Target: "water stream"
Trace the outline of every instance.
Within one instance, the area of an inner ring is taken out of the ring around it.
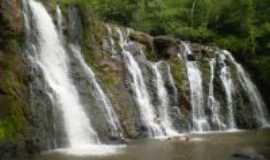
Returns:
[[[84,106],[81,104],[78,92],[71,78],[69,70],[70,69],[69,62],[69,57],[63,45],[63,44],[51,17],[41,3],[34,0],[28,0],[29,7],[33,16],[32,18],[33,24],[31,29],[37,31],[37,35],[33,35],[37,37],[37,42],[32,42],[32,45],[28,45],[37,47],[37,52],[33,53],[32,58],[40,67],[51,90],[55,96],[57,106],[61,110],[64,121],[64,125],[67,136],[68,144],[69,147],[74,147],[91,144],[99,143],[99,139],[94,129],[92,128],[90,119],[89,119],[84,111]],[[27,32],[31,32],[30,30]]]

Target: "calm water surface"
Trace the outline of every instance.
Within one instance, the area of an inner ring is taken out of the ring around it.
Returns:
[[[235,153],[242,152],[254,153],[259,154],[264,156],[266,160],[270,159],[270,129],[263,129],[265,130],[243,131],[228,133],[220,133],[198,134],[188,135],[193,140],[186,142],[175,139],[167,140],[143,140],[135,141],[131,143],[125,147],[119,148],[115,153],[111,154],[106,154],[97,156],[91,155],[74,155],[62,152],[54,152],[46,153],[34,157],[34,160],[236,160],[231,156]],[[99,148],[99,151],[105,151],[111,148]],[[89,149],[89,153],[93,152],[97,152],[90,148]],[[84,154],[88,152],[88,150],[84,150]]]

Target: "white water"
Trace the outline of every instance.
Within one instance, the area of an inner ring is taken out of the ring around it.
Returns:
[[[158,121],[158,119],[155,113],[154,107],[151,103],[151,101],[148,93],[143,75],[138,63],[136,61],[131,53],[127,50],[125,48],[128,44],[127,38],[124,37],[124,33],[119,29],[118,30],[119,38],[120,38],[119,42],[122,49],[122,53],[125,63],[132,78],[132,86],[131,86],[135,94],[135,96],[137,103],[139,107],[140,114],[141,116],[140,117],[145,126],[147,127],[148,135],[152,137],[165,135],[164,134],[160,125],[157,121]]]
[[[225,90],[226,98],[226,106],[228,110],[227,121],[227,129],[233,130],[237,128],[236,124],[235,123],[235,118],[234,111],[233,106],[234,108],[233,99],[233,94],[235,89],[231,75],[230,69],[226,63],[226,55],[224,54],[219,54],[219,62],[222,67],[220,71],[220,78],[222,82],[223,86]]]
[[[184,53],[186,58],[185,57],[187,72],[190,87],[190,91],[192,110],[192,112],[193,130],[197,132],[201,132],[206,131],[210,129],[205,113],[204,106],[204,99],[202,81],[202,77],[201,72],[198,65],[195,61],[189,61],[187,57],[188,55],[192,55],[192,52],[189,45],[184,42],[182,43],[185,49]]]
[[[221,115],[220,110],[220,103],[216,99],[214,95],[214,83],[215,73],[216,59],[214,58],[209,61],[210,71],[210,75],[209,90],[208,100],[207,104],[210,109],[211,109],[212,113],[212,114],[211,118],[213,122],[218,128],[218,130],[222,130],[226,128],[225,124],[221,121],[220,116]]]
[[[165,83],[162,76],[159,66],[160,66],[160,63],[158,62],[150,65],[152,66],[156,79],[156,84],[157,92],[160,103],[158,107],[159,113],[159,118],[161,125],[164,130],[166,135],[169,136],[174,136],[178,134],[176,130],[174,128],[172,124],[172,120],[169,114],[169,95],[165,87]]]
[[[52,100],[55,99],[57,106],[63,113],[64,122],[69,144],[73,149],[66,151],[73,154],[75,152],[81,154],[87,154],[89,150],[94,150],[102,154],[107,149],[101,146],[99,147],[92,145],[100,142],[96,133],[93,129],[90,121],[84,111],[80,101],[78,92],[69,74],[69,58],[63,46],[61,32],[57,31],[55,25],[43,6],[40,3],[33,0],[28,0],[34,17],[27,17],[26,26],[30,32],[31,26],[27,23],[28,19],[33,18],[35,28],[38,32],[38,45],[33,46],[38,52],[32,57],[32,61],[38,64],[44,73],[45,78],[53,93],[48,93],[48,95],[55,96]],[[132,88],[135,94],[136,100],[139,106],[140,113],[140,117],[147,128],[150,136],[171,135],[175,133],[168,111],[169,104],[168,95],[157,63],[154,67],[157,80],[158,95],[161,102],[159,109],[160,118],[158,118],[149,96],[142,72],[139,65],[131,53],[125,48],[128,44],[127,38],[119,29],[120,41],[120,45],[125,62],[132,79]],[[221,61],[223,65],[220,77],[225,88],[227,105],[229,112],[227,121],[229,130],[236,128],[233,106],[233,97],[234,87],[230,73],[230,69],[225,62],[225,58],[229,58],[237,68],[238,76],[240,83],[247,93],[253,105],[255,116],[262,126],[268,126],[267,116],[265,109],[265,105],[258,90],[240,64],[237,63],[230,54],[224,51],[224,56]],[[187,71],[190,84],[193,122],[194,126],[194,131],[204,132],[210,129],[205,113],[204,106],[202,80],[202,76],[197,63],[193,61],[186,60]],[[119,121],[108,98],[97,81],[93,72],[84,60],[78,46],[71,46],[71,48],[79,60],[85,71],[95,86],[97,95],[101,100],[104,106],[104,112],[109,123],[112,128],[113,135],[117,135],[121,134]],[[211,108],[213,113],[213,121],[217,123],[220,129],[226,126],[220,121],[219,104],[214,95],[213,78],[214,80],[215,61],[210,61],[211,71],[211,78],[209,86],[209,91],[208,104]],[[58,25],[62,25],[61,11],[59,7],[57,12],[60,19]],[[189,46],[185,44],[186,54],[192,54]],[[114,40],[112,39],[111,45],[114,46]],[[173,81],[172,76],[170,79]]]
[[[268,120],[267,117],[268,116],[265,103],[264,102],[260,93],[255,85],[251,80],[250,76],[248,74],[240,64],[236,62],[236,61],[231,54],[231,53],[225,50],[223,52],[230,60],[235,66],[236,67],[238,79],[241,85],[247,93],[251,102],[253,106],[252,107],[255,114],[255,117],[262,127],[269,127],[270,125]]]
[[[103,110],[111,129],[112,135],[113,136],[117,137],[119,136],[123,137],[122,133],[121,132],[121,125],[120,125],[118,117],[114,110],[112,105],[109,99],[106,95],[101,87],[97,81],[94,73],[91,68],[87,64],[82,56],[80,47],[74,45],[70,45],[70,47],[73,52],[75,56],[79,61],[84,70],[84,71],[87,75],[89,80],[93,83],[95,90],[96,98],[100,100],[102,103],[100,106]]]
[[[66,132],[68,141],[68,147],[77,147],[93,144],[100,142],[96,133],[93,129],[90,121],[84,111],[81,103],[79,97],[78,92],[70,76],[69,71],[69,58],[63,46],[62,47],[61,39],[57,31],[52,19],[46,10],[41,3],[34,0],[29,0],[29,5],[31,10],[33,14],[34,27],[38,32],[37,42],[39,51],[32,57],[42,70],[46,81],[52,90],[55,96],[57,106],[62,112]],[[30,30],[27,32],[31,32]]]
[[[98,156],[103,157],[101,156],[106,156],[110,155],[110,156],[118,154],[116,155],[118,155],[125,152],[126,145],[118,145],[114,146],[110,145],[88,145],[86,146],[81,146],[74,148],[70,148],[58,149],[47,152],[44,154],[53,153],[58,153],[66,155],[83,157],[88,156]]]
[[[178,102],[178,89],[176,87],[175,81],[172,75],[171,67],[167,64],[169,76],[168,79],[169,77],[169,81],[172,87],[173,87],[173,91],[175,95],[174,96],[174,102]],[[180,112],[180,109],[179,110]]]
[[[59,6],[57,6],[56,9],[57,23],[57,27],[59,34],[60,37],[63,41],[63,19],[62,12]]]
[[[115,49],[115,42],[113,38],[113,33],[112,28],[108,25],[106,25],[106,26],[108,33],[108,38],[111,49],[112,55],[113,57],[116,56],[117,53]]]

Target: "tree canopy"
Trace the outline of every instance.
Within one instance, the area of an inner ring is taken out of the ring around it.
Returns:
[[[76,2],[92,8],[103,20],[124,25],[143,31],[150,33],[154,35],[167,34],[180,38],[199,42],[203,43],[214,42],[220,46],[229,49],[234,52],[257,53],[264,53],[269,52],[270,48],[269,36],[270,34],[270,0],[77,0]],[[64,1],[73,1],[71,0],[61,0]]]
[[[253,77],[258,83],[264,94],[268,95],[270,86],[270,16],[270,0],[58,0],[64,3],[72,3],[91,10],[101,19],[105,21],[126,26],[155,35],[168,35],[185,40],[207,44],[215,44],[232,52],[253,74],[258,76]]]

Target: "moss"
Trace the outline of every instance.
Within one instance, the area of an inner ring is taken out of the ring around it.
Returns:
[[[60,0],[59,3],[62,10],[63,15],[66,17],[68,9],[68,7],[72,6],[76,6],[78,8],[82,23],[81,41],[82,51],[84,57],[86,61],[91,67],[96,74],[99,79],[104,82],[105,86],[109,88],[113,87],[115,85],[119,82],[119,77],[116,72],[112,71],[109,67],[109,66],[103,64],[104,59],[105,60],[109,60],[111,59],[110,55],[112,54],[110,53],[106,53],[102,48],[104,38],[105,39],[107,31],[104,23],[97,18],[96,16],[89,7],[88,3],[84,1],[72,0]]]
[[[150,49],[146,49],[146,51],[144,52],[147,59],[151,61],[158,61],[158,57],[157,54]]]
[[[79,7],[80,12],[82,19],[83,32],[82,33],[82,46],[83,46],[82,50],[86,61],[91,67],[97,75],[104,83],[106,87],[111,88],[119,82],[119,77],[116,72],[112,71],[108,65],[104,64],[103,65],[104,60],[112,61],[111,58],[111,53],[106,53],[103,49],[102,51],[103,40],[105,39],[107,31],[104,23],[98,20],[92,12],[83,7]]]
[[[24,85],[21,81],[17,76],[19,76],[17,74],[11,71],[6,71],[5,74],[5,78],[0,82],[2,82],[0,87],[5,93],[6,94],[5,99],[4,106],[8,111],[7,115],[0,117],[0,130],[1,134],[0,141],[4,139],[9,139],[11,140],[17,138],[18,135],[22,133],[25,126],[26,121],[23,112],[23,108],[25,105],[25,99],[23,99],[23,96],[21,92],[24,90]]]
[[[0,123],[0,142],[8,140],[12,140],[15,139],[16,135],[16,131],[17,131],[16,127],[16,123],[12,118],[8,118],[8,119],[1,120]]]
[[[0,96],[1,100],[1,111],[3,110],[7,111],[0,115],[0,141],[7,140],[15,140],[18,136],[24,132],[26,120],[25,120],[23,108],[26,106],[26,100],[24,97],[27,95],[23,92],[26,90],[26,82],[24,73],[23,68],[22,58],[20,54],[20,46],[22,45],[19,40],[13,39],[6,39],[6,48],[2,51],[3,53],[2,57],[0,57],[0,74],[1,72],[0,79],[1,83],[0,84],[0,91],[3,92]],[[20,40],[20,37],[16,38]]]
[[[209,59],[205,58],[201,58],[203,59],[199,60],[199,66],[202,76],[203,86],[203,90],[206,96],[205,98],[207,97],[209,89],[210,76],[211,76],[209,63]],[[207,102],[206,100],[205,102]]]
[[[172,74],[176,84],[176,87],[181,90],[185,90],[185,67],[182,61],[181,61],[177,58],[171,58],[169,61],[170,65],[171,63],[171,68]]]
[[[171,72],[173,77],[175,81],[175,84],[179,94],[177,95],[179,96],[178,99],[180,103],[180,108],[181,112],[185,118],[183,119],[188,119],[189,114],[191,109],[189,91],[189,85],[186,74],[186,69],[184,63],[184,61],[179,59],[180,58],[173,57],[169,59],[169,63],[171,66]]]

